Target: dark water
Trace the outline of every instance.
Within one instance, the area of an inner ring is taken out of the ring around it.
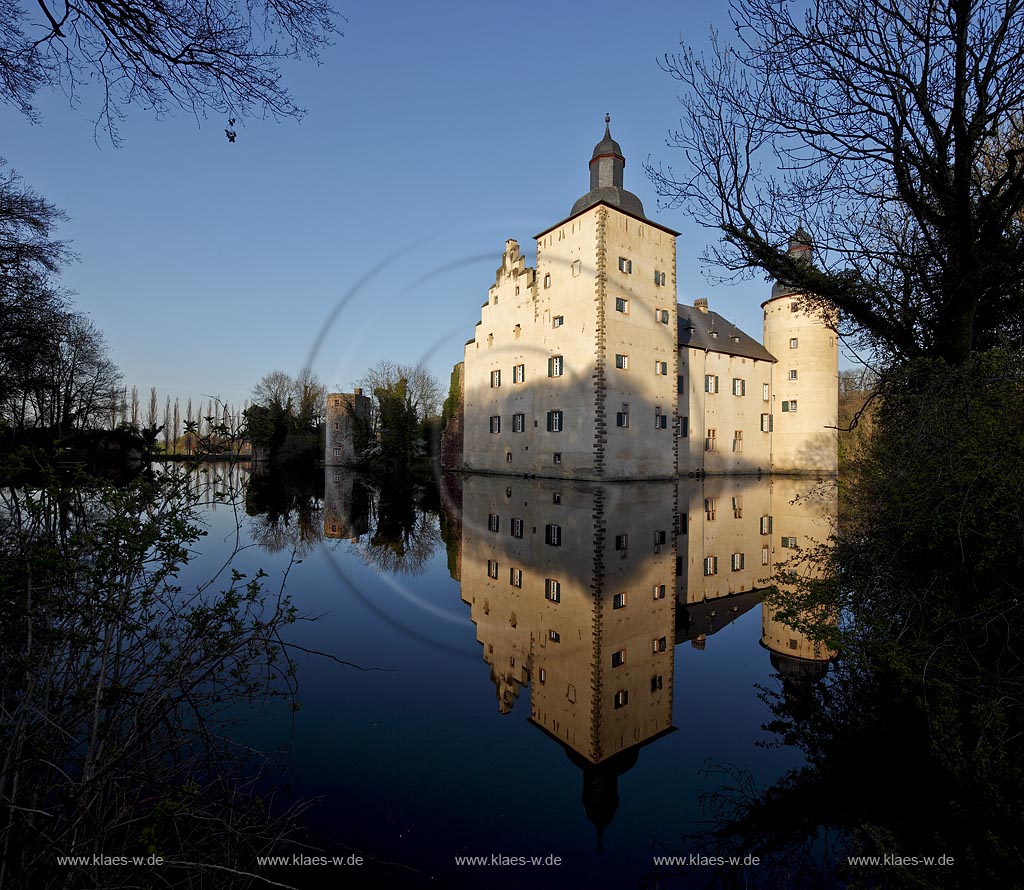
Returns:
[[[223,561],[235,542],[236,516],[244,546],[233,562],[247,572],[261,566],[277,585],[295,550],[301,562],[290,567],[286,588],[301,612],[318,618],[289,628],[293,641],[371,670],[342,666],[320,656],[299,655],[300,711],[274,703],[239,726],[244,741],[265,749],[280,748],[295,795],[319,798],[305,817],[322,855],[345,856],[355,852],[383,866],[387,886],[488,887],[637,886],[657,873],[652,856],[688,850],[684,835],[701,826],[700,790],[713,790],[723,777],[706,769],[726,763],[747,771],[764,787],[801,761],[792,749],[763,746],[770,713],[758,696],[759,684],[792,695],[825,673],[826,665],[808,642],[763,613],[759,592],[777,565],[828,534],[835,519],[835,486],[810,480],[742,478],[595,486],[501,477],[455,477],[405,500],[368,491],[352,476],[327,470],[322,489],[291,488],[278,480],[252,480],[244,504],[208,506],[209,534],[182,581],[199,581]],[[293,866],[275,871],[275,878],[306,886],[358,886],[342,866]],[[548,859],[548,864],[511,865],[498,856]],[[487,856],[487,864],[457,865],[458,856]]]

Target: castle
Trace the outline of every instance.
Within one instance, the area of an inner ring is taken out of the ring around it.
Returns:
[[[777,283],[765,303],[763,346],[698,299],[691,308],[676,303],[676,232],[646,217],[640,198],[623,188],[624,155],[607,127],[589,162],[591,189],[574,204],[568,217],[536,235],[536,265],[529,268],[517,242],[509,239],[472,339],[465,346],[462,399],[462,452],[456,464],[468,471],[600,480],[673,477],[679,474],[786,473],[828,475],[837,473],[838,347],[836,332],[804,307],[797,293]],[[799,227],[790,242],[790,254],[811,261],[811,238]]]

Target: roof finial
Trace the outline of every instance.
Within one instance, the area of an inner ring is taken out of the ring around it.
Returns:
[[[610,135],[610,114],[606,113],[605,117],[606,129],[606,135]]]

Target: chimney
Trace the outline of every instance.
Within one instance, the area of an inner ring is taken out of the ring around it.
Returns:
[[[360,387],[355,387],[354,390],[354,395],[357,396],[361,396],[362,394],[362,388]]]
[[[699,298],[694,301],[694,308],[695,308],[704,313],[708,312],[708,298]]]

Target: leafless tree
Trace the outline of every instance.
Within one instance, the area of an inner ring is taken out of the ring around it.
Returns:
[[[0,100],[16,107],[33,121],[40,117],[32,99],[41,88],[60,89],[76,103],[86,84],[97,85],[99,111],[95,126],[116,140],[117,126],[129,104],[141,105],[161,115],[178,106],[199,117],[212,112],[231,116],[227,133],[233,142],[235,119],[252,113],[279,118],[302,115],[281,81],[280,64],[287,59],[315,59],[337,31],[338,17],[330,3],[319,0],[268,0],[259,4],[227,0],[173,0],[152,5],[122,0],[66,0],[29,5],[10,0],[0,0]]]
[[[149,406],[147,414],[147,427],[152,430],[156,431],[158,424],[158,404],[156,387],[151,387],[150,392]]]
[[[434,375],[423,365],[405,365],[382,358],[356,382],[369,396],[379,389],[389,390],[403,377],[407,382],[407,390],[416,408],[417,416],[421,421],[439,415],[444,396],[444,391]]]
[[[881,354],[896,358],[930,354],[960,363],[972,350],[1022,338],[1024,155],[1014,139],[1024,102],[1024,4],[1019,0],[814,0],[807,6],[769,0],[731,0],[732,43],[714,33],[708,55],[689,48],[664,60],[664,68],[683,85],[681,125],[669,141],[685,155],[681,169],[648,166],[661,195],[724,235],[707,258],[729,273],[759,270],[808,294],[818,309],[838,308],[845,328],[860,335]],[[815,266],[787,255],[786,242],[799,222],[808,228],[816,246]]]

